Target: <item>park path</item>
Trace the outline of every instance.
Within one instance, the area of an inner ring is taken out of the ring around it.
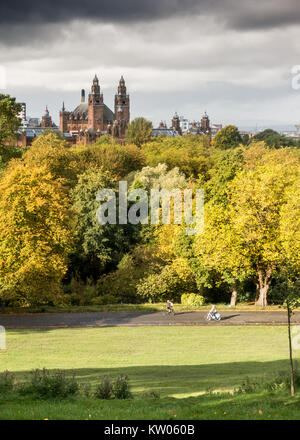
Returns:
[[[207,312],[178,312],[174,317],[170,316],[164,316],[163,312],[109,312],[87,313],[64,313],[54,314],[50,313],[38,314],[0,314],[0,324],[6,328],[17,329],[46,328],[104,327],[123,326],[163,326],[176,325],[180,326],[197,325],[287,325],[287,315],[285,311],[262,312],[234,311],[221,312],[222,318],[220,322],[206,322],[205,319]],[[292,318],[292,324],[300,324],[300,312],[295,312]]]

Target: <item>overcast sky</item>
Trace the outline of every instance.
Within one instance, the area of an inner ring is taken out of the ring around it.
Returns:
[[[175,111],[190,119],[200,119],[206,109],[213,123],[232,123],[240,126],[255,125],[293,124],[300,121],[300,91],[292,88],[292,67],[300,64],[300,0],[86,0],[43,1],[39,0],[0,0],[0,71],[6,70],[6,92],[27,103],[27,114],[40,118],[47,104],[54,120],[58,123],[58,113],[63,100],[68,110],[73,110],[80,100],[80,90],[85,87],[87,94],[94,74],[98,75],[106,104],[113,109],[113,98],[120,76],[124,76],[131,99],[131,117],[144,116],[152,120],[155,125],[161,120],[170,121]]]

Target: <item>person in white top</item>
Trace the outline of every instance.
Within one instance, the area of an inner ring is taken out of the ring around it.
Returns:
[[[167,304],[166,305],[168,313],[170,313],[175,310],[172,308],[174,307],[173,303],[171,301],[167,300]]]

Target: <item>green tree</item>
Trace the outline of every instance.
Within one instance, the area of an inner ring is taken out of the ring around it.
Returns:
[[[138,117],[129,123],[127,129],[126,134],[126,138],[128,143],[132,143],[139,147],[151,140],[153,127],[152,122],[142,117]]]
[[[223,149],[224,150],[237,147],[242,143],[242,138],[237,127],[232,125],[228,125],[221,129],[215,136],[212,141],[213,145],[217,148]]]
[[[11,97],[12,96],[0,94],[0,146],[15,139],[16,137],[16,132],[20,125],[21,121],[18,115],[21,110],[21,105],[16,102],[15,98]]]
[[[96,281],[105,270],[114,269],[124,254],[128,252],[130,245],[135,242],[135,234],[138,235],[138,229],[131,225],[124,225],[112,224],[100,225],[96,219],[96,214],[100,204],[95,198],[99,190],[106,188],[115,190],[117,198],[117,183],[115,178],[108,172],[101,169],[91,169],[81,174],[75,187],[71,192],[73,207],[76,216],[74,233],[76,244],[72,257],[72,265],[71,270],[73,274],[77,273],[84,279],[91,277]]]
[[[271,129],[267,129],[257,134],[252,138],[252,142],[260,141],[264,141],[266,145],[272,148],[279,148],[283,146],[296,146],[297,142],[291,138],[287,136],[279,134],[279,133]]]
[[[61,183],[55,180],[45,167],[27,166],[17,162],[8,167],[0,181],[0,294],[2,299],[15,301],[21,305],[46,303],[50,301],[55,303],[59,301],[60,283],[67,270],[68,255],[72,244],[72,235],[70,231],[71,215],[68,198]]]

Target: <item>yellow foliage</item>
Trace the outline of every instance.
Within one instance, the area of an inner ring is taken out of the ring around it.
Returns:
[[[67,269],[67,257],[72,241],[72,236],[70,230],[71,214],[69,210],[69,202],[61,183],[55,180],[45,167],[28,167],[23,164],[15,162],[0,179],[0,293],[2,297],[34,302],[42,302],[47,299],[54,299],[60,288],[60,282]]]

